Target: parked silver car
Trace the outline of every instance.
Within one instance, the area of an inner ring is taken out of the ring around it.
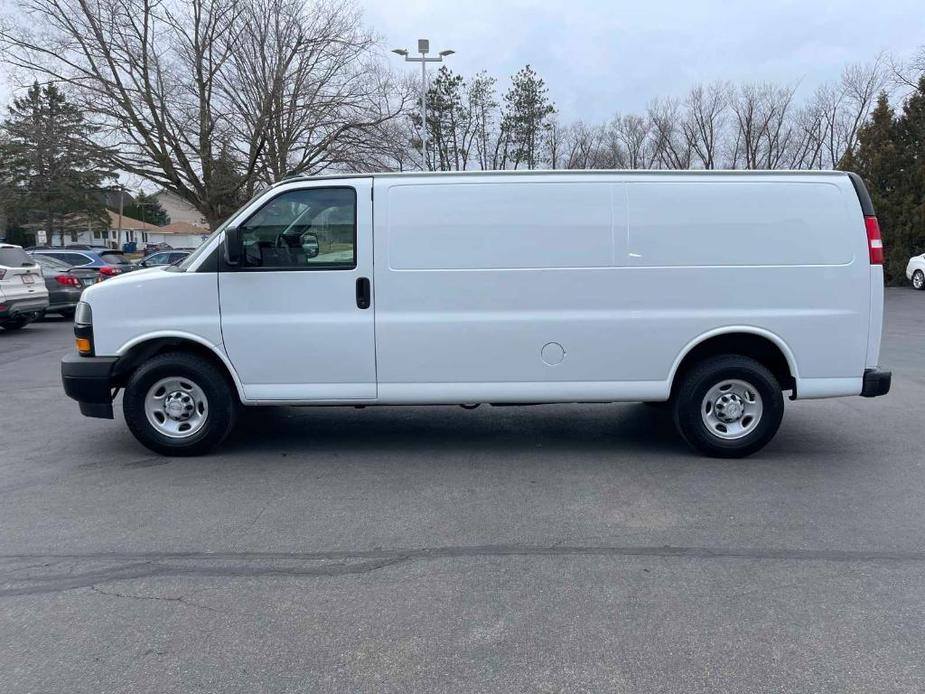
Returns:
[[[19,246],[10,244],[0,243],[0,327],[6,330],[13,330],[21,328],[37,318],[49,305],[48,293],[42,278],[42,271],[33,259]]]

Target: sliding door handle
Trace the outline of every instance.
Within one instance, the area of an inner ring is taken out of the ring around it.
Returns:
[[[363,277],[361,277],[356,280],[356,304],[359,309],[369,309],[371,302],[371,290],[370,279]]]

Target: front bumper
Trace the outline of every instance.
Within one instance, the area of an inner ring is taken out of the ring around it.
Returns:
[[[890,391],[891,383],[891,371],[881,371],[877,369],[866,369],[864,375],[861,396],[866,397],[876,397],[885,395]]]
[[[65,394],[79,403],[81,414],[91,417],[113,419],[112,396],[112,383],[113,369],[119,357],[84,357],[75,353],[63,357],[61,365],[62,380]]]

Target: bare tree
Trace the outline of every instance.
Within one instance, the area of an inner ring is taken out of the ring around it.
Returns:
[[[632,169],[648,169],[654,167],[658,155],[656,144],[653,138],[653,123],[648,117],[632,114],[616,115],[611,122],[610,128],[622,145],[626,161],[625,166]]]
[[[292,0],[250,0],[243,10],[243,30],[231,60],[234,68],[226,73],[224,86],[235,113],[241,116],[234,123],[237,147],[246,148],[262,139],[266,142],[258,157],[257,174],[262,183],[274,182],[287,175],[320,171],[339,160],[337,144],[342,136],[352,130],[375,126],[392,115],[379,109],[380,86],[364,60],[374,43],[373,37],[361,28],[356,10],[344,2],[328,0],[308,5]],[[239,151],[243,159],[250,152]]]
[[[729,90],[729,104],[734,117],[735,133],[730,142],[728,157],[730,168],[762,169],[776,168],[783,159],[790,142],[790,134],[787,127],[791,113],[794,88],[788,86],[782,87],[769,83],[748,83]]]
[[[359,132],[379,126],[399,113],[403,104],[390,102],[391,83],[370,67],[371,38],[359,28],[358,13],[346,2],[323,2],[306,8],[290,0],[22,0],[27,23],[7,24],[0,32],[0,48],[9,64],[66,84],[113,147],[115,166],[173,191],[197,207],[214,226],[255,183],[276,180],[287,173],[316,172],[345,162]]]
[[[550,169],[558,169],[562,164],[562,150],[565,144],[565,140],[567,133],[567,128],[563,126],[557,117],[553,116],[549,121],[549,125],[545,135],[545,140],[546,156]]]
[[[919,81],[922,75],[925,75],[925,46],[922,46],[910,60],[899,60],[893,57],[889,61],[889,79],[892,85],[899,88],[904,92],[915,91],[918,87]]]
[[[702,167],[706,169],[714,169],[721,165],[721,158],[729,88],[724,83],[714,83],[707,86],[697,85],[691,89],[685,101],[686,117],[682,124],[685,139],[691,146]]]
[[[687,169],[691,167],[693,156],[693,147],[688,133],[683,126],[683,116],[680,103],[675,99],[655,99],[648,108],[648,115],[653,127],[653,132],[655,140],[656,160],[658,167],[672,169]]]
[[[844,69],[839,84],[843,94],[838,115],[832,119],[835,134],[832,138],[834,145],[830,154],[830,161],[833,167],[838,165],[848,151],[852,150],[857,142],[858,130],[867,119],[876,101],[878,95],[887,84],[888,76],[885,64],[885,57],[881,53],[871,63],[850,65]]]

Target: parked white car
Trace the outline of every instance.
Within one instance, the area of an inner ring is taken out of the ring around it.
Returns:
[[[918,290],[925,290],[925,252],[921,255],[913,256],[908,262],[906,270],[906,278],[911,281],[913,287]]]
[[[30,256],[19,246],[10,244],[0,243],[0,327],[9,331],[19,329],[36,319],[49,305],[49,295],[43,277],[42,270]]]
[[[112,418],[112,392],[122,388],[124,420],[141,443],[162,454],[204,453],[225,438],[244,405],[312,405],[507,404],[636,401],[668,402],[682,437],[703,454],[730,457],[749,455],[767,444],[781,424],[785,391],[792,399],[884,395],[892,376],[878,368],[883,309],[883,248],[869,195],[859,177],[840,172],[495,172],[377,175],[288,179],[254,198],[180,265],[129,273],[88,289],[74,319],[78,350],[62,364],[64,387],[85,415]]]

